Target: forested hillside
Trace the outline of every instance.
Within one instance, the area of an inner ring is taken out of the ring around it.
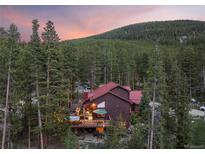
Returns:
[[[134,40],[151,40],[155,41],[158,40],[162,43],[169,43],[173,42],[178,41],[182,38],[187,37],[187,39],[191,40],[200,39],[204,38],[205,30],[205,22],[201,21],[183,20],[178,20],[176,21],[167,21],[153,22],[141,23],[130,25],[106,32],[105,33],[90,37],[90,38],[103,39],[113,39]]]
[[[53,137],[59,143],[64,143],[70,148],[77,148],[77,140],[75,135],[70,131],[69,126],[61,121],[64,116],[69,114],[68,104],[75,101],[78,101],[79,97],[75,92],[75,83],[79,81],[82,83],[89,81],[92,89],[96,88],[101,84],[113,81],[123,85],[130,85],[132,89],[143,89],[143,97],[140,115],[136,115],[138,123],[143,123],[145,127],[138,126],[129,143],[116,147],[116,136],[110,136],[110,141],[115,140],[112,145],[103,148],[147,148],[147,139],[150,132],[151,112],[149,112],[148,103],[153,100],[161,103],[161,119],[154,133],[153,148],[189,148],[190,145],[201,145],[205,146],[203,138],[201,143],[196,142],[197,138],[195,126],[191,130],[190,119],[188,112],[190,107],[189,104],[190,99],[194,98],[205,104],[205,22],[197,21],[178,21],[152,22],[132,25],[120,28],[103,34],[77,40],[61,41],[55,29],[54,22],[48,21],[45,25],[39,25],[39,20],[32,20],[32,32],[30,42],[22,42],[17,26],[11,24],[9,28],[0,28],[0,108],[7,108],[6,112],[0,112],[1,118],[0,128],[5,131],[0,132],[2,147],[7,148],[52,148]],[[169,115],[169,110],[174,111],[175,115],[169,118]],[[39,26],[44,26],[43,33],[39,32]],[[203,121],[196,124],[204,128]]]

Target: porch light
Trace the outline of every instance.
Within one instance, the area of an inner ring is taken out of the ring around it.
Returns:
[[[91,106],[92,109],[96,109],[96,106],[98,106],[94,103],[92,103]]]

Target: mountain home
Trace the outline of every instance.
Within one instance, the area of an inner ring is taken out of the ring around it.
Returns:
[[[139,89],[139,91],[132,91],[130,87],[128,86],[122,86],[118,84],[113,82],[106,83],[108,84],[103,85],[91,92],[85,92],[84,95],[84,100],[82,104],[81,109],[84,110],[89,111],[91,116],[90,119],[94,119],[103,118],[106,120],[118,120],[122,119],[128,122],[132,112],[139,112],[139,107],[142,95],[142,93]],[[107,114],[100,114],[100,112],[105,113]]]

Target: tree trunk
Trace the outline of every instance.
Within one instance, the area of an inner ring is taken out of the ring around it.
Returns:
[[[28,149],[32,148],[31,147],[31,111],[30,113],[31,109],[31,101],[29,104],[29,109],[28,122]]]
[[[130,77],[129,72],[127,72],[127,76],[126,83],[128,85],[130,85]]]
[[[93,90],[95,86],[96,82],[96,64],[92,67],[91,74],[91,89]]]
[[[155,111],[155,99],[156,95],[155,97],[156,91],[155,93],[156,89],[156,77],[154,80],[154,85],[153,96],[153,100],[152,104],[153,102],[152,108],[152,112],[151,127],[150,142],[150,149],[154,148],[153,147],[153,143],[154,129],[154,125]]]
[[[113,69],[112,66],[113,68],[112,63],[112,53],[111,51],[110,64],[110,81],[114,80],[111,78],[113,78],[113,74],[112,73]]]
[[[72,103],[71,105],[70,96],[70,85],[67,90],[67,99],[69,111],[69,115],[70,114]],[[70,83],[69,82],[69,84],[70,84]]]
[[[150,123],[148,123],[148,127],[149,125],[148,130],[148,135],[147,148],[148,150],[150,147]],[[149,121],[149,120],[148,119],[148,121]]]
[[[121,75],[119,69],[118,71],[118,81],[121,86]]]
[[[50,79],[50,59],[48,56],[47,67],[47,82],[46,80],[47,86],[47,90],[46,103],[46,111],[49,103],[49,93]],[[45,122],[47,126],[48,117],[47,112],[47,111],[46,112],[46,117]]]
[[[47,90],[46,103],[46,107],[45,111],[46,109],[45,122],[46,127],[48,123],[48,111],[47,111],[49,104],[49,96],[50,82],[50,56],[48,56],[47,67],[47,82],[46,80],[47,86]],[[45,136],[46,140],[45,138],[46,141],[45,146],[47,146],[48,137],[48,133],[46,129]]]
[[[203,78],[204,88],[205,90],[205,67],[203,70]]]
[[[191,73],[191,69],[189,69],[190,79],[189,92],[190,98],[192,98],[192,80]]]
[[[41,113],[40,109],[39,96],[39,89],[38,82],[37,80],[36,90],[38,101],[37,101],[38,115],[38,122],[39,128],[40,132],[39,130],[40,134],[40,145],[42,146],[40,146],[42,150],[44,147],[43,139],[42,126]]]
[[[151,128],[150,132],[151,130],[150,135],[150,149],[154,148],[153,147],[153,143],[154,131],[154,126],[155,112],[155,104],[156,90],[156,85],[157,79],[156,78],[156,74],[154,76],[153,94],[153,98],[152,103],[153,103],[152,108],[152,115],[151,124]],[[155,49],[156,53],[156,57],[158,54],[158,47],[156,44],[156,51]],[[156,65],[155,63],[154,69],[155,73],[157,73],[158,69],[157,70]],[[156,61],[155,62],[156,64]]]
[[[7,143],[8,141],[7,146],[8,149],[13,149],[13,144],[11,140],[11,129],[9,127],[8,132],[8,136]],[[9,123],[8,122],[8,124],[9,124]]]
[[[10,79],[11,65],[11,51],[10,53],[9,62],[9,66],[7,80],[7,84],[6,97],[6,101],[4,114],[3,127],[2,142],[2,147],[0,148],[4,149],[5,145],[6,132],[7,122],[8,107],[9,95],[10,83]]]
[[[107,70],[105,65],[104,68],[104,83],[107,83]]]
[[[30,121],[30,117],[29,115],[28,126],[28,149],[32,148],[31,147],[31,130]]]

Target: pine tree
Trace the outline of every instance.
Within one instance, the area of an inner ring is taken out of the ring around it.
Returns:
[[[2,106],[3,104],[1,103],[5,102],[6,86],[8,85],[6,84],[7,78],[7,73],[4,72],[8,72],[8,65],[7,67],[8,61],[8,47],[7,45],[8,35],[7,31],[5,31],[2,27],[1,31],[2,31],[0,35],[0,69],[1,67],[0,72],[0,81],[1,85],[0,92],[0,101]],[[4,113],[2,112],[1,111],[2,118]],[[2,35],[2,33],[4,34],[6,33],[6,35]]]
[[[63,99],[62,100],[62,106],[67,107],[67,104],[70,104],[71,106],[71,102],[75,99],[74,98],[75,82],[79,79],[79,74],[78,76],[79,71],[78,64],[78,57],[76,49],[70,44],[68,45],[62,45],[60,49],[61,53],[61,61],[60,61],[62,68],[61,66],[61,70],[63,73],[63,80],[62,84],[64,85],[63,89],[64,93],[62,93],[62,98],[65,98]]]
[[[175,103],[176,125],[176,133],[175,131],[176,139],[176,148],[187,148],[188,144],[189,146],[190,138],[190,133],[189,135],[190,129],[189,108],[189,100],[190,100],[187,82],[185,75],[183,73],[175,63],[173,66],[173,70],[175,70],[175,81],[174,85],[177,86],[174,88],[175,94]]]
[[[30,85],[34,85],[34,87],[32,93],[34,93],[37,100],[38,118],[38,122],[40,141],[40,146],[42,150],[44,147],[43,135],[42,130],[43,132],[42,123],[41,107],[40,102],[41,104],[43,100],[41,99],[42,93],[42,89],[43,85],[41,84],[43,76],[45,76],[45,74],[43,71],[43,66],[45,62],[45,55],[42,51],[41,47],[41,43],[38,30],[39,30],[39,25],[40,27],[38,20],[34,19],[32,22],[32,33],[30,43],[29,42],[30,47],[30,51],[31,59],[34,61],[32,62],[34,63],[30,64],[31,70],[31,78],[33,78],[33,83]],[[29,122],[28,120],[29,126],[29,135],[30,133],[30,128],[31,130],[30,121],[30,117],[31,115],[29,113]],[[30,104],[29,106],[31,106]]]
[[[192,124],[191,129],[191,143],[192,145],[197,147],[198,145],[199,147],[200,148],[204,148],[205,146],[205,136],[204,132],[205,128],[205,123],[203,119],[197,119],[199,120],[195,120]]]
[[[13,121],[15,121],[15,123],[21,123],[21,125],[23,128],[27,127],[23,124],[28,122],[27,119],[28,116],[29,118],[29,114],[27,114],[27,110],[25,110],[25,109],[27,105],[28,107],[31,102],[31,95],[33,87],[32,82],[33,80],[31,76],[31,71],[30,64],[31,57],[30,55],[28,46],[26,45],[24,48],[22,45],[18,55],[16,63],[15,76],[16,80],[15,81],[15,86],[18,90],[15,95],[16,99],[16,103],[14,104],[13,105],[13,109],[14,111],[18,111],[16,114],[15,112],[11,115],[13,115]],[[17,132],[17,128],[12,129]],[[15,136],[19,135],[17,134],[13,135]],[[24,129],[24,131],[26,130],[28,129]],[[23,103],[18,103],[21,102]],[[15,139],[18,140],[20,139]]]
[[[76,149],[80,147],[78,147],[79,145],[78,140],[76,135],[74,134],[70,128],[67,130],[67,134],[64,140],[65,144],[67,149]]]
[[[192,46],[188,46],[188,47],[181,46],[181,48],[182,52],[179,53],[178,58],[180,60],[178,60],[182,70],[185,74],[187,79],[187,83],[189,88],[189,92],[190,98],[193,97],[193,91],[195,87],[195,86],[197,83],[198,78],[196,77],[198,76],[197,71],[196,63],[198,60],[199,59],[195,59],[196,53],[198,53],[194,51]]]
[[[161,113],[160,126],[160,148],[174,148],[175,143],[174,138],[175,138],[174,133],[175,119],[173,115],[173,101],[174,93],[171,91],[174,89],[173,80],[174,80],[172,75],[171,68],[172,65],[175,60],[169,55],[168,58],[166,55],[164,59],[163,58],[164,68],[164,72],[165,72],[164,76],[165,78],[163,80],[164,84],[162,84],[161,89],[161,95],[163,99],[160,108]]]
[[[161,105],[160,108],[160,117],[161,115],[160,122],[160,137],[159,135],[160,141],[160,148],[171,148],[172,144],[170,138],[171,140],[170,127],[171,126],[169,126],[171,122],[170,113],[170,102],[169,97],[170,97],[168,92],[167,77],[163,70],[161,77],[161,81],[159,89],[159,94],[160,96],[159,101]]]
[[[136,125],[135,126],[133,132],[131,136],[131,138],[128,142],[128,148],[131,149],[141,149],[145,148],[146,129],[145,130],[144,126],[139,123]]]
[[[107,126],[106,135],[105,142],[104,142],[106,150],[107,149],[115,149],[122,148],[121,144],[120,143],[119,128],[115,122],[111,122],[111,124],[108,128]]]
[[[147,99],[148,97],[149,102],[152,102],[152,106],[151,113],[152,111],[149,132],[148,137],[149,135],[148,144],[149,148],[158,147],[159,145],[159,141],[160,135],[158,132],[160,129],[160,125],[161,127],[161,133],[164,135],[161,135],[161,145],[166,143],[168,142],[164,141],[167,137],[166,128],[167,123],[168,123],[167,119],[169,111],[169,107],[167,97],[168,99],[166,80],[166,75],[165,73],[160,51],[158,45],[156,45],[155,50],[155,51],[150,59],[149,64],[148,72],[147,76],[148,78],[146,81],[147,88],[145,92]],[[155,107],[155,102],[160,103],[160,109],[156,108]]]
[[[55,27],[53,22],[49,21],[46,23],[46,27],[44,27],[44,31],[42,34],[42,38],[47,59],[46,66],[46,102],[44,108],[45,106],[45,131],[46,137],[45,146],[47,146],[48,139],[49,133],[53,128],[53,124],[51,119],[53,114],[57,108],[60,102],[60,100],[59,96],[61,95],[62,89],[62,75],[60,63],[60,54],[58,44],[59,40],[60,40],[56,31],[55,32]]]
[[[20,40],[20,33],[18,31],[17,27],[13,24],[11,24],[8,33],[8,39],[7,43],[8,49],[8,68],[7,83],[5,105],[4,117],[3,124],[2,144],[2,146],[1,148],[3,149],[5,148],[6,134],[7,127],[7,123],[9,112],[8,113],[9,105],[12,102],[9,102],[9,97],[13,97],[11,95],[11,86],[13,86],[12,83],[11,79],[12,73],[15,63],[15,58],[17,54],[19,42]]]

